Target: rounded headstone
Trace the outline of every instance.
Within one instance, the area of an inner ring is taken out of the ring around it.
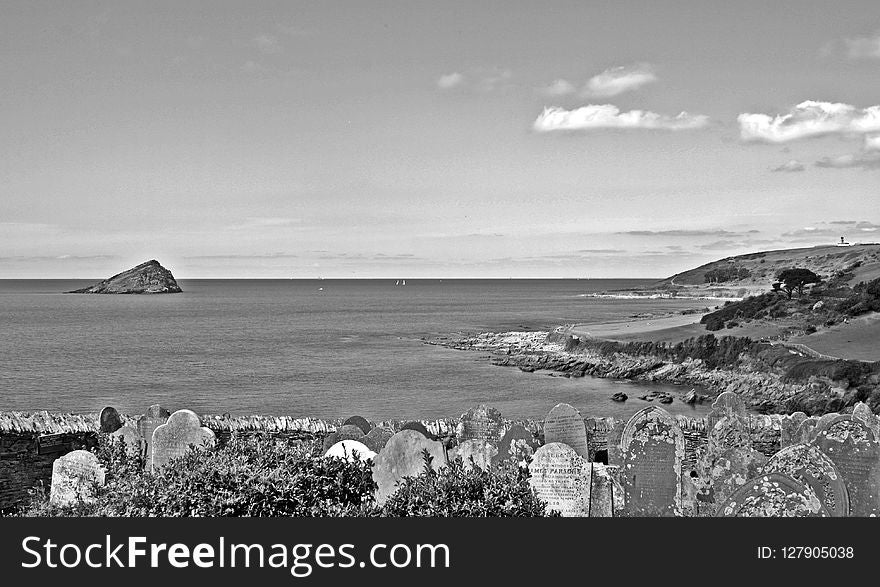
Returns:
[[[363,417],[358,415],[356,415],[348,418],[343,422],[343,426],[350,425],[356,426],[361,429],[363,435],[368,434],[372,428],[372,427],[369,421]]]
[[[461,443],[450,452],[449,459],[461,458],[463,462],[465,469],[468,470],[474,466],[487,471],[490,467],[493,459],[498,453],[497,448],[487,441],[479,439],[471,439]]]
[[[167,464],[171,459],[182,456],[187,452],[190,446],[201,448],[208,446],[213,446],[216,441],[214,432],[208,428],[201,426],[200,420],[197,414],[190,410],[183,409],[173,413],[165,423],[155,428],[152,437],[152,454],[151,467],[156,470]]]
[[[828,513],[814,493],[796,480],[779,473],[770,473],[749,481],[719,506],[716,512],[716,517],[827,517]]]
[[[94,500],[94,489],[96,485],[103,485],[105,480],[105,471],[95,455],[85,450],[75,450],[53,461],[50,494],[50,504],[62,506],[71,505],[81,502],[90,502]]]
[[[154,404],[147,409],[146,413],[137,420],[136,426],[143,444],[143,449],[145,456],[145,463],[147,467],[151,467],[152,457],[152,435],[154,430],[159,426],[166,423],[171,414],[169,411],[158,404]]]
[[[324,458],[332,457],[344,459],[350,462],[357,460],[364,461],[375,459],[376,454],[363,444],[354,440],[344,440],[336,443],[325,453]]]
[[[590,513],[590,506],[592,482],[592,464],[578,454],[567,444],[553,442],[542,446],[535,452],[529,467],[529,484],[540,499],[547,502],[547,511],[557,511],[564,517],[588,517]]]
[[[577,409],[568,404],[559,403],[549,412],[544,421],[544,436],[545,444],[560,443],[568,445],[579,455],[585,458],[589,458],[585,424],[583,418]]]
[[[410,421],[405,423],[401,426],[400,431],[407,430],[412,430],[420,433],[426,438],[432,438],[432,436],[422,422],[416,421]]]
[[[418,476],[424,469],[423,451],[427,450],[432,459],[431,466],[434,470],[438,470],[446,465],[447,459],[445,449],[440,442],[429,440],[422,434],[414,430],[402,430],[391,437],[387,443],[374,460],[372,476],[377,486],[376,501],[381,505],[396,491],[398,481],[408,476]]]
[[[143,446],[142,439],[137,429],[131,425],[127,425],[122,427],[110,434],[111,438],[115,441],[120,441],[124,442],[125,450],[126,454],[131,457],[136,457],[142,454]]]
[[[357,440],[363,437],[365,434],[359,426],[351,424],[341,426],[336,432],[337,441],[348,440]]]
[[[379,426],[374,428],[362,438],[359,440],[371,450],[377,453],[382,450],[388,441],[394,434],[393,430]]]
[[[520,464],[525,465],[540,445],[532,433],[521,425],[515,424],[503,436],[498,446],[497,455],[493,457],[492,464],[496,466],[507,460],[511,459]]]
[[[763,468],[764,474],[775,473],[780,473],[788,476],[811,489],[832,517],[847,517],[849,512],[849,503],[848,494],[842,478],[831,460],[815,445],[797,444],[784,448],[773,455]]]
[[[110,433],[114,432],[123,426],[121,418],[117,410],[111,406],[103,407],[99,417],[100,427],[100,432],[105,433]]]
[[[460,441],[474,440],[485,440],[492,443],[498,443],[504,431],[504,425],[503,418],[499,410],[481,404],[472,408],[461,416],[457,428],[457,436]]]

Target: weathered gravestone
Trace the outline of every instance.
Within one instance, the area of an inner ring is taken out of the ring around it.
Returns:
[[[90,502],[94,500],[94,488],[104,484],[105,478],[105,471],[94,454],[84,450],[75,450],[53,461],[50,495],[50,503],[59,506],[71,505],[81,502]]]
[[[363,437],[365,434],[359,426],[351,424],[347,424],[340,427],[336,432],[338,441],[347,440],[357,440]]]
[[[140,435],[137,429],[131,425],[127,425],[122,427],[110,434],[111,438],[115,441],[120,441],[124,443],[126,454],[131,457],[136,457],[142,454],[144,444]]]
[[[371,450],[377,453],[382,450],[390,438],[394,435],[393,431],[385,427],[377,426],[362,438],[359,441],[366,445]]]
[[[343,426],[350,425],[356,426],[361,429],[363,435],[368,434],[372,428],[370,422],[361,416],[356,415],[350,417],[343,422]]]
[[[586,435],[586,430],[583,418],[577,409],[568,404],[560,403],[551,410],[545,418],[543,427],[545,444],[560,443],[568,445],[579,455],[588,460],[589,454]]]
[[[501,413],[496,409],[482,404],[469,410],[461,416],[457,429],[457,436],[459,441],[478,440],[484,440],[494,444],[499,442],[504,432],[504,423]]]
[[[436,471],[446,465],[447,461],[445,449],[442,443],[428,439],[422,434],[413,430],[402,430],[390,438],[385,446],[373,461],[372,476],[377,486],[376,500],[381,506],[396,490],[398,481],[408,476],[416,476],[424,470],[423,450],[427,450],[432,459],[431,466]]]
[[[799,435],[799,429],[801,425],[807,418],[805,413],[800,411],[784,417],[780,421],[780,446],[784,448],[792,445],[801,443],[801,439]]]
[[[460,457],[463,462],[464,468],[468,470],[475,466],[486,471],[490,468],[492,461],[498,454],[498,449],[493,446],[490,442],[480,439],[470,439],[461,443],[450,451],[449,457],[450,461]]]
[[[874,415],[869,406],[863,402],[857,402],[852,413],[854,418],[863,422],[874,432],[875,438],[880,439],[880,418]]]
[[[807,417],[800,425],[795,436],[799,443],[810,443],[814,437],[814,431],[819,419],[815,417]]]
[[[155,428],[152,437],[152,470],[157,471],[172,459],[184,455],[190,446],[200,447],[213,446],[216,440],[214,432],[208,428],[201,425],[198,415],[191,410],[183,409],[175,412],[169,417],[166,423]]]
[[[857,517],[880,516],[880,444],[871,429],[863,422],[854,418],[850,415],[839,415],[816,428],[813,442],[834,464],[841,476],[847,489],[850,507],[850,516]]]
[[[530,478],[528,482],[539,498],[547,503],[548,512],[552,510],[559,511],[563,517],[588,517],[590,513],[590,506],[592,482],[592,464],[578,454],[568,445],[556,441],[542,446],[534,453],[532,461],[529,465]]]
[[[532,433],[521,425],[516,424],[509,429],[502,438],[498,446],[497,454],[493,457],[492,462],[493,466],[498,466],[506,460],[513,460],[518,463],[523,464],[528,461],[540,445]]]
[[[812,490],[826,509],[829,515],[833,517],[847,517],[849,510],[848,493],[842,478],[831,460],[815,445],[795,444],[782,449],[771,458],[762,469],[763,474],[776,473],[784,474]]]
[[[766,462],[766,456],[752,448],[752,442],[748,426],[748,419],[736,413],[720,417],[715,421],[714,428],[709,431],[706,451],[702,458],[702,474],[707,475],[712,497],[715,503],[720,503],[757,475],[760,466]]]
[[[142,440],[146,466],[150,468],[152,461],[152,435],[154,430],[159,426],[166,423],[171,414],[170,411],[164,408],[158,404],[154,404],[148,408],[145,414],[138,419],[136,426]]]
[[[358,460],[363,461],[374,459],[378,455],[362,443],[355,440],[345,440],[335,443],[324,455],[325,458],[337,458],[344,459],[350,462]]]
[[[749,481],[720,505],[716,513],[716,517],[828,517],[827,512],[813,491],[788,476],[778,473],[770,473]]]
[[[103,407],[99,417],[100,427],[100,433],[110,433],[114,432],[123,426],[121,418],[117,410],[111,406]]]
[[[617,517],[625,510],[625,498],[623,488],[615,477],[620,473],[615,466],[604,465],[600,463],[592,463],[592,469],[590,498],[590,517]]]
[[[608,464],[620,467],[623,467],[623,452],[621,444],[623,433],[626,426],[626,421],[614,419],[612,425],[607,434],[607,444]]]
[[[719,419],[725,417],[734,417],[748,421],[748,413],[745,405],[741,397],[737,394],[733,392],[728,391],[720,394],[713,403],[711,411],[707,416],[707,430],[712,430]]]
[[[681,478],[685,444],[684,436],[674,419],[664,409],[649,406],[633,415],[624,428],[621,440],[623,463],[621,470],[621,481],[625,495],[626,510],[630,515],[643,516],[670,516],[682,514],[682,489]]]
[[[401,426],[400,431],[407,430],[412,430],[420,433],[426,438],[431,439],[432,437],[431,433],[427,429],[423,423],[418,421],[410,421],[405,423]]]

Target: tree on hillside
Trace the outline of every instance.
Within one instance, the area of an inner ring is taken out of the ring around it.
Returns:
[[[781,271],[776,278],[781,282],[781,286],[786,292],[790,300],[794,291],[797,291],[799,296],[803,295],[803,290],[806,285],[820,283],[821,279],[816,273],[804,268],[792,268]]]

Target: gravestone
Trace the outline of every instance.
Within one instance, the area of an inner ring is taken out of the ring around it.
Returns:
[[[461,443],[450,452],[449,457],[450,461],[460,457],[466,470],[470,470],[474,466],[486,470],[490,468],[492,461],[498,454],[498,449],[489,442],[481,439],[470,439]]]
[[[564,517],[589,517],[592,480],[592,464],[578,454],[568,445],[557,442],[542,445],[534,454],[532,461],[529,465],[529,484],[540,499],[547,502],[547,511],[556,510]]]
[[[166,423],[171,414],[170,411],[164,408],[158,404],[154,404],[148,408],[145,414],[138,419],[136,426],[142,441],[146,467],[150,467],[152,460],[152,435],[154,430],[159,426]]]
[[[214,432],[208,428],[201,425],[198,415],[191,410],[183,409],[173,413],[165,423],[155,428],[152,437],[152,470],[157,471],[172,459],[184,455],[190,446],[201,448],[205,446],[213,446],[216,440]]]
[[[375,459],[376,453],[362,443],[355,440],[345,440],[335,443],[324,455],[325,459],[333,457],[340,458],[352,462],[357,460],[364,461]]]
[[[711,411],[707,416],[707,430],[712,430],[719,419],[725,417],[733,417],[742,419],[748,422],[748,413],[745,405],[741,397],[733,392],[727,391],[720,394],[713,403]]]
[[[577,409],[568,404],[560,403],[551,410],[545,418],[543,427],[545,444],[560,443],[568,445],[579,455],[586,459],[590,457],[587,443],[586,430],[583,418]]]
[[[121,418],[117,410],[111,406],[103,407],[99,417],[100,427],[100,433],[110,433],[114,432],[123,426]]]
[[[484,440],[494,444],[499,442],[504,432],[504,423],[501,413],[496,409],[482,404],[469,410],[461,416],[457,429],[457,436],[460,441],[477,440]]]
[[[363,437],[365,434],[359,426],[351,424],[347,424],[339,428],[336,432],[338,441],[347,440],[357,440]]]
[[[350,417],[343,422],[343,426],[350,425],[356,426],[361,429],[363,435],[368,434],[372,428],[370,422],[361,416],[356,415]]]
[[[376,499],[378,504],[382,504],[397,490],[396,483],[406,476],[416,476],[424,470],[423,450],[427,450],[433,459],[431,465],[434,470],[438,470],[446,465],[447,461],[445,449],[442,443],[428,439],[418,431],[412,430],[402,430],[392,436],[373,462],[372,476],[377,486]]]
[[[621,446],[621,442],[624,430],[626,425],[626,421],[614,419],[612,426],[607,434],[607,444],[608,464],[623,467],[623,450]]]
[[[503,436],[498,446],[497,454],[493,458],[491,463],[495,466],[499,466],[506,460],[511,459],[523,466],[533,454],[535,450],[539,447],[539,443],[532,433],[521,425],[517,424],[511,427]]]
[[[103,485],[105,480],[105,471],[94,454],[84,450],[75,450],[53,461],[49,504],[60,506],[72,505],[81,501],[86,503],[94,501],[94,487]]]
[[[720,503],[757,475],[760,466],[766,462],[766,456],[752,448],[752,442],[748,427],[748,421],[739,414],[724,415],[715,421],[714,429],[709,430],[707,448],[703,457],[702,474],[708,474],[707,484],[711,489],[712,500],[716,503]]]
[[[125,452],[130,457],[139,457],[142,453],[144,444],[140,435],[137,429],[131,425],[127,425],[122,427],[110,434],[111,438],[115,441],[123,441],[125,446]]]
[[[362,438],[359,441],[366,445],[371,450],[377,453],[381,451],[389,440],[394,434],[393,430],[379,426],[374,428]]]
[[[401,426],[400,431],[407,430],[412,430],[420,433],[426,438],[431,439],[432,437],[431,433],[427,429],[422,422],[416,421],[409,421]]]
[[[621,470],[621,481],[625,495],[626,509],[629,514],[639,516],[670,516],[682,514],[682,490],[681,477],[685,446],[684,436],[674,419],[663,409],[649,406],[633,415],[624,428],[621,440],[623,463]]]
[[[863,422],[874,432],[875,438],[880,439],[880,418],[874,415],[869,406],[863,402],[857,402],[853,410],[853,416],[854,418]]]
[[[799,436],[799,429],[802,423],[808,418],[805,413],[800,411],[784,417],[780,421],[780,446],[783,448],[802,442]]]
[[[776,473],[784,474],[812,490],[826,509],[829,515],[833,517],[847,517],[849,510],[848,493],[842,478],[831,460],[815,445],[797,444],[784,448],[772,456],[763,468],[763,474]]]
[[[716,517],[827,517],[828,513],[814,493],[796,480],[779,473],[771,473],[751,480],[732,495],[719,506],[716,513]]]
[[[798,440],[799,443],[808,443],[812,441],[813,437],[813,433],[818,422],[818,418],[814,417],[809,417],[801,423],[795,436]]]
[[[592,469],[590,499],[590,517],[615,517],[621,514],[625,509],[624,492],[623,488],[616,479],[617,467],[604,465],[600,463],[592,463]]]
[[[880,444],[871,429],[863,422],[854,418],[850,415],[837,415],[833,419],[817,426],[813,442],[834,464],[842,478],[848,493],[850,508],[850,516],[857,517],[880,516]]]

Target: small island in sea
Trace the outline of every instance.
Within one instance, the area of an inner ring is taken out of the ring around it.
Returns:
[[[155,260],[151,260],[113,276],[92,286],[68,292],[66,293],[99,294],[144,294],[177,293],[183,292],[171,272]]]

